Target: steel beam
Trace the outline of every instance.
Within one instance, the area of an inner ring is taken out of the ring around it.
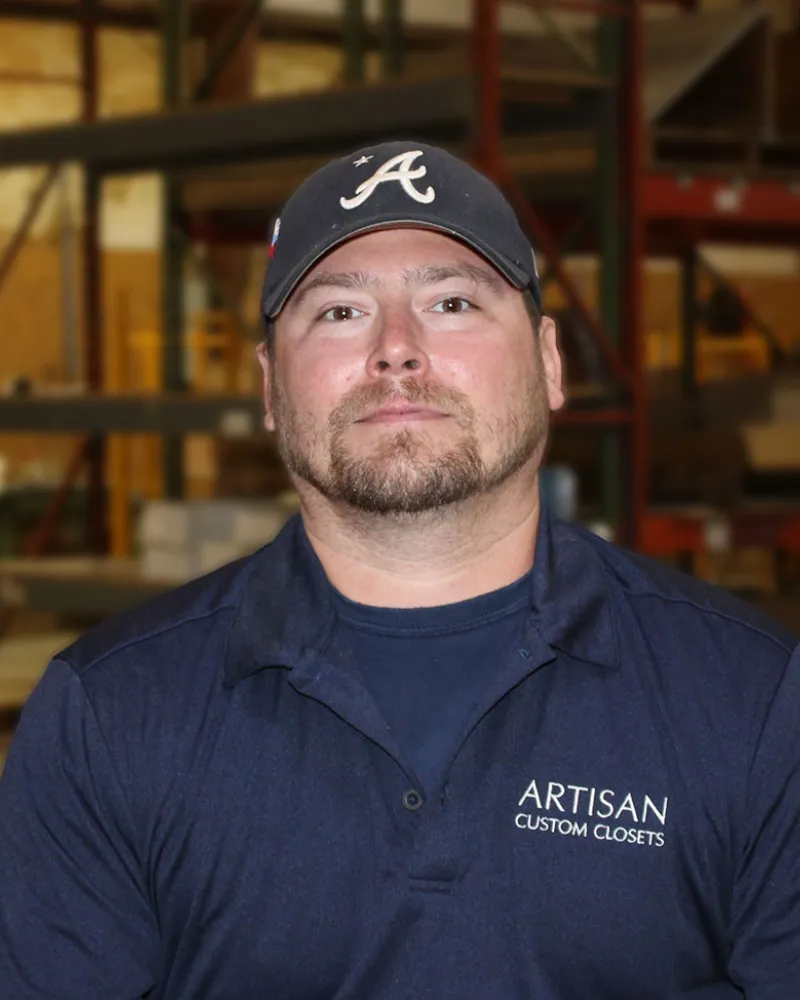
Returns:
[[[756,247],[768,245],[796,250],[798,246],[797,225],[788,225],[728,220],[717,222],[691,222],[689,226],[679,219],[669,220],[657,220],[647,225],[647,249],[652,256],[680,257],[691,245],[720,243]]]
[[[618,19],[607,18],[597,26],[600,72],[617,79],[617,85],[602,103],[602,125],[597,134],[597,168],[594,204],[598,227],[598,243],[601,265],[599,289],[600,295],[600,317],[604,328],[615,347],[619,346],[621,331],[620,314],[622,306],[622,291],[623,229],[620,225],[622,190],[620,99],[619,67],[621,62],[622,26]]]
[[[23,547],[23,553],[26,557],[35,558],[41,557],[49,547],[71,492],[89,454],[90,442],[89,438],[82,438],[78,444],[66,469],[63,478],[35,530],[26,540]]]
[[[630,471],[630,483],[628,515],[623,543],[634,550],[641,547],[644,520],[648,501],[649,465],[648,449],[650,408],[647,395],[647,377],[645,369],[645,349],[643,273],[646,250],[646,218],[642,186],[643,177],[644,119],[643,103],[644,79],[644,17],[642,0],[628,0],[620,90],[622,100],[621,123],[624,157],[621,179],[626,203],[624,273],[625,303],[623,335],[622,340],[628,368],[631,374],[630,399],[633,411],[628,456]]]
[[[499,3],[495,0],[473,0],[473,62],[475,74],[477,113],[474,128],[475,156],[478,166],[498,182],[503,172],[501,144],[501,109],[502,101],[500,24]]]
[[[325,43],[339,40],[342,32],[341,19],[333,13],[329,15],[294,14],[288,11],[274,11],[267,9],[262,16],[261,35],[268,39],[295,39]],[[80,2],[61,2],[57,0],[0,0],[0,18],[56,23],[74,23],[80,20]],[[159,2],[144,3],[139,2],[122,5],[98,4],[97,26],[127,30],[158,31],[160,22]],[[202,3],[193,3],[188,11],[190,31],[199,34],[202,15]],[[430,38],[437,39],[447,35],[447,28],[416,28],[415,35],[426,41]]]
[[[652,173],[644,177],[642,184],[642,212],[649,220],[694,221],[714,223],[735,227],[742,224],[769,225],[777,230],[800,227],[800,189],[797,184],[779,181],[738,179],[734,177],[682,176],[675,174]]]
[[[175,236],[179,225],[180,189],[173,173],[166,173],[163,178],[161,267],[162,273],[162,388],[168,392],[180,392],[184,387],[184,298],[183,245]],[[162,91],[163,103],[166,108],[173,109],[181,105],[183,93],[183,50],[185,31],[184,17],[186,10],[182,0],[162,0],[161,7]],[[164,440],[164,458],[163,465],[164,487],[167,496],[179,498],[183,491],[184,448],[182,438],[167,434]]]
[[[262,423],[263,405],[259,397],[230,396],[146,395],[123,394],[106,396],[101,394],[81,396],[0,397],[0,428],[3,432],[82,433],[95,434],[119,432],[184,434],[195,433],[229,436],[248,436],[258,432]]]
[[[223,36],[212,50],[201,78],[194,88],[193,101],[204,101],[214,94],[221,75],[237,52],[245,36],[263,9],[261,0],[248,0],[247,4],[241,7]]]
[[[162,98],[164,106],[171,109],[180,105],[183,95],[183,44],[185,32],[185,20],[186,8],[181,0],[162,0],[160,7],[161,51],[161,84]]]
[[[350,84],[359,83],[364,80],[365,37],[365,27],[364,4],[363,0],[344,0],[342,10],[342,39],[344,70],[344,79]]]
[[[19,254],[26,243],[32,227],[38,216],[39,212],[60,172],[60,167],[52,164],[32,193],[28,203],[16,229],[6,244],[0,257],[0,288],[1,290]]]
[[[194,396],[181,393],[152,395],[122,394],[76,396],[0,397],[0,432],[63,433],[157,433],[183,435],[195,433],[223,437],[250,437],[263,433],[263,402],[259,396],[227,395]],[[575,403],[557,415],[556,422],[571,425],[579,424],[614,425],[628,423],[630,412],[619,406],[588,405]]]
[[[574,218],[568,228],[564,229],[563,236],[548,220],[548,226],[558,245],[559,256],[563,257],[574,252],[583,245],[592,221],[592,210],[585,210]],[[557,280],[546,260],[540,269],[539,278],[540,286],[543,292],[549,283]]]
[[[67,3],[44,0],[0,0],[0,18],[58,22],[76,22],[81,20],[80,2]],[[96,22],[99,26],[129,29],[154,29],[157,22],[157,13],[153,5],[141,3],[122,7],[103,4],[98,5]]]
[[[4,593],[12,595],[14,606],[23,606],[32,611],[93,618],[101,618],[117,614],[150,598],[173,588],[176,584],[134,578],[128,579],[106,574],[90,577],[77,572],[73,574],[61,572],[56,568],[51,572],[26,572],[20,561],[14,561],[10,567],[0,566],[0,587]]]
[[[596,133],[596,168],[593,209],[597,224],[597,238],[600,262],[599,289],[599,313],[602,326],[616,350],[620,350],[624,257],[623,228],[620,224],[622,194],[620,71],[624,30],[619,17],[604,17],[597,24],[597,41],[598,71],[616,82],[610,93],[603,95],[601,110],[601,126]],[[623,462],[624,446],[623,436],[618,429],[611,428],[599,440],[601,469],[600,480],[601,509],[603,518],[616,528],[624,518],[628,498],[625,484],[631,474]]]
[[[402,9],[402,0],[382,0],[381,12],[382,70],[384,78],[398,77],[402,75],[404,64],[404,39]]]
[[[101,180],[92,169],[86,171],[84,179],[83,276],[84,327],[84,377],[91,392],[100,392],[103,384],[104,361],[102,320],[102,253],[99,240]],[[107,540],[107,525],[105,497],[105,439],[102,435],[104,428],[98,428],[88,445],[88,501],[87,514],[92,551],[99,554],[105,551]]]
[[[102,179],[90,164],[84,169],[83,282],[84,341],[84,376],[90,391],[99,392],[103,388],[104,370],[102,288],[102,252],[100,244],[100,205],[102,193]],[[88,480],[87,513],[89,542],[93,552],[99,555],[105,552],[108,544],[105,492],[106,453],[105,438],[98,433],[87,442]],[[99,87],[97,37],[98,0],[81,0],[80,41],[82,76],[82,116],[85,123],[92,123],[97,117]]]
[[[612,376],[623,386],[630,387],[631,375],[613,344],[609,340],[605,331],[585,302],[583,297],[568,274],[559,255],[557,242],[528,202],[517,179],[506,171],[502,183],[523,224],[532,235],[534,246],[543,253],[570,306],[580,315],[595,340]]]
[[[440,135],[442,128],[466,129],[474,109],[473,81],[469,76],[423,82],[392,82],[381,86],[327,91],[315,94],[230,105],[183,108],[161,114],[111,119],[94,123],[62,125],[0,134],[0,167],[75,161],[91,164],[106,173],[125,172],[213,163],[235,163],[260,156],[291,155],[312,149],[344,151],[357,142],[413,131],[419,137]]]
[[[97,0],[81,0],[80,7],[80,43],[82,70],[81,74],[82,94],[82,118],[88,122],[93,121],[97,116],[99,82],[98,77],[98,58],[96,33],[97,27],[97,18],[99,5]]]
[[[681,298],[682,337],[681,382],[681,392],[685,398],[690,398],[696,394],[698,386],[697,357],[698,295],[698,257],[696,248],[692,247],[683,256],[681,262],[682,287]]]

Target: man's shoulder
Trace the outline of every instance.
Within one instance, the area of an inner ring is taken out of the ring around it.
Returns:
[[[190,647],[193,637],[204,636],[206,643],[210,633],[220,636],[230,627],[250,577],[258,564],[271,559],[272,555],[269,546],[149,599],[94,626],[55,657],[69,664],[74,671],[85,678],[123,664],[148,663],[163,671],[168,663],[178,661],[169,653]]]
[[[665,630],[672,634],[676,643],[689,642],[691,634],[701,630],[706,636],[723,638],[727,647],[733,638],[751,649],[772,650],[785,659],[798,646],[798,637],[789,629],[749,602],[720,587],[683,572],[668,564],[610,543],[585,529],[575,528],[600,559],[616,597],[623,600],[642,624],[657,631]]]

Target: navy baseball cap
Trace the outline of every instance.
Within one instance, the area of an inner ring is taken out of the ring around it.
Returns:
[[[541,309],[541,293],[534,252],[510,204],[494,183],[470,165],[440,147],[414,142],[392,141],[364,148],[327,164],[304,181],[287,202],[274,225],[262,298],[262,314],[267,320],[276,317],[305,273],[329,251],[352,237],[380,229],[407,225],[438,231],[462,241],[488,260],[519,290],[529,289]]]

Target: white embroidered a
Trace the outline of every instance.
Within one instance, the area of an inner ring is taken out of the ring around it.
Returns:
[[[420,149],[400,154],[392,158],[379,167],[374,174],[358,186],[352,198],[340,198],[340,205],[348,211],[359,206],[367,200],[381,183],[390,181],[399,182],[407,195],[419,203],[428,204],[435,199],[435,190],[430,185],[423,193],[414,186],[412,182],[425,176],[428,169],[423,165],[412,167],[413,162],[424,153]]]

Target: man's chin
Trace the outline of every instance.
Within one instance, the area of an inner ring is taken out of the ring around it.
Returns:
[[[347,442],[342,442],[339,451],[343,459],[351,463],[362,462],[371,462],[389,464],[402,461],[435,461],[448,446],[441,439],[433,439],[425,426],[418,427],[400,427],[386,424],[376,426],[365,434],[357,436]],[[453,448],[453,441],[448,447]]]
[[[456,468],[440,461],[412,462],[406,458],[398,461],[363,461],[335,468],[332,477],[332,493],[351,506],[365,512],[380,514],[418,514],[439,509],[479,493],[483,482],[480,472],[473,468]]]
[[[426,490],[388,489],[384,487],[379,489],[345,488],[338,492],[339,502],[345,504],[350,510],[373,516],[405,518],[420,516],[436,511],[440,511],[463,498]]]

